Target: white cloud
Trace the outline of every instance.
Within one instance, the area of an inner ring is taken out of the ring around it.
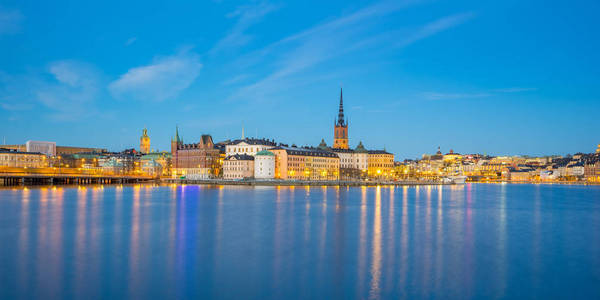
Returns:
[[[19,10],[13,9],[7,9],[0,7],[0,34],[9,34],[18,32],[20,30],[21,24],[23,17]]]
[[[41,104],[44,108],[44,116],[61,121],[70,121],[85,118],[95,113],[95,103],[100,91],[99,75],[92,66],[82,62],[69,60],[51,62],[43,73],[38,73],[23,75],[16,75],[0,74],[0,107],[5,110],[16,112],[28,112]]]
[[[488,97],[492,94],[486,93],[448,93],[430,92],[426,92],[421,95],[430,100],[444,100],[467,99],[480,98],[487,97]]]
[[[130,38],[126,41],[125,46],[129,46],[133,44],[133,43],[137,41],[137,37],[132,37]]]
[[[409,30],[390,30],[383,33],[379,31],[385,22],[385,18],[402,9],[422,1],[409,1],[389,2],[385,1],[364,8],[350,14],[319,24],[300,32],[284,38],[243,58],[237,65],[248,67],[255,65],[272,67],[272,71],[253,83],[243,86],[232,95],[229,99],[252,98],[263,97],[272,92],[288,89],[310,81],[315,75],[307,74],[311,69],[352,52],[369,49],[375,51],[405,47],[425,38],[462,23],[472,17],[471,13],[458,14],[444,17]]]
[[[174,98],[185,89],[189,87],[198,76],[202,67],[198,54],[184,51],[172,56],[156,58],[151,64],[130,69],[116,80],[109,84],[109,90],[115,98],[140,100],[161,101]]]
[[[538,89],[536,88],[530,88],[516,87],[513,87],[509,88],[502,88],[493,90],[494,92],[507,93],[515,93],[522,92],[535,91]]]
[[[219,41],[216,44],[210,51],[211,55],[222,50],[229,49],[245,45],[252,39],[252,36],[246,33],[246,30],[251,26],[259,22],[265,16],[269,13],[277,9],[277,6],[268,3],[263,1],[255,5],[246,5],[238,7],[235,11],[227,15],[228,18],[236,18],[236,22],[231,30]]]

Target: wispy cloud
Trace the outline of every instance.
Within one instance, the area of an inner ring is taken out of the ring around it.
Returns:
[[[483,98],[497,95],[501,93],[515,93],[533,91],[537,90],[537,88],[512,88],[493,89],[488,91],[481,92],[459,93],[428,92],[421,93],[425,99],[432,100],[451,100],[466,99]]]
[[[495,92],[504,93],[515,93],[522,92],[535,91],[538,89],[536,88],[532,88],[516,87],[512,87],[510,88],[504,88],[496,89],[492,90]]]
[[[48,72],[54,77],[53,80],[41,83],[40,87],[36,89],[36,95],[38,100],[49,109],[55,111],[50,117],[59,120],[77,120],[88,115],[93,112],[92,107],[99,93],[100,86],[98,74],[92,66],[82,62],[69,60],[53,62],[48,66]]]
[[[129,46],[136,42],[137,41],[137,37],[133,37],[129,38],[125,43],[125,46]]]
[[[19,10],[14,9],[10,9],[4,8],[0,6],[0,34],[10,34],[15,33],[19,31],[21,27],[21,23],[23,19],[23,15],[21,14]]]
[[[430,100],[445,100],[466,99],[481,98],[488,97],[492,94],[488,93],[450,93],[430,92],[426,92],[422,94],[423,97]]]
[[[6,111],[21,112],[29,111],[41,105],[44,109],[44,116],[58,121],[74,121],[90,116],[95,112],[95,103],[100,91],[100,81],[98,73],[92,66],[83,62],[70,60],[51,62],[43,73],[20,75],[1,74],[0,79],[0,107]]]
[[[272,71],[253,83],[243,86],[232,95],[229,99],[238,99],[252,97],[262,97],[271,92],[287,89],[291,86],[296,86],[312,79],[300,77],[312,68],[355,51],[370,49],[395,49],[408,46],[415,42],[462,23],[472,17],[473,13],[464,13],[444,17],[407,31],[392,30],[382,33],[377,31],[385,21],[387,17],[407,6],[419,3],[421,1],[410,1],[390,2],[384,1],[364,8],[352,13],[322,23],[295,34],[291,35],[261,49],[244,58],[247,64],[239,64],[249,66],[256,64],[272,67]]]
[[[157,57],[151,64],[130,69],[116,80],[110,83],[108,89],[115,98],[140,100],[161,101],[174,98],[191,85],[198,76],[202,67],[199,56],[192,52],[185,50],[174,55],[165,57]]]
[[[279,7],[263,1],[256,4],[240,6],[234,11],[228,14],[227,17],[232,19],[236,19],[234,26],[222,39],[218,41],[210,51],[211,54],[213,54],[226,49],[230,49],[242,46],[248,43],[252,38],[252,36],[246,32],[249,27],[259,22],[265,16]]]
[[[225,86],[237,84],[249,78],[251,76],[248,74],[239,74],[222,82],[221,84]]]

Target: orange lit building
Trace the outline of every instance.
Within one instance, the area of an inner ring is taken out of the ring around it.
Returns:
[[[343,99],[342,90],[340,90],[340,99],[338,115],[337,120],[334,120],[334,139],[333,148],[338,149],[349,149],[348,132],[348,121],[344,118],[343,103]]]
[[[339,180],[339,175],[340,159],[335,153],[314,148],[303,148],[279,146],[268,150],[275,154],[275,178],[281,179],[304,180]]]
[[[374,178],[390,178],[393,176],[394,162],[394,155],[384,150],[368,150],[368,176]]]
[[[143,130],[143,134],[140,138],[140,151],[143,155],[144,154],[150,153],[150,139],[147,133],[147,129],[145,127]]]

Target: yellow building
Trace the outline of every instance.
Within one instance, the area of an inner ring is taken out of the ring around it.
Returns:
[[[596,151],[596,153],[600,153],[600,144],[598,144]]]
[[[312,148],[305,148],[287,147],[280,146],[268,150],[275,154],[275,178],[287,180],[287,179],[298,180],[339,180],[339,174],[340,160],[336,153]]]
[[[0,148],[0,167],[6,167],[29,168],[44,168],[48,166],[48,160],[46,155],[40,153],[30,152],[20,152],[12,150]]]
[[[368,176],[372,178],[379,178],[383,179],[386,178],[390,178],[393,176],[394,160],[394,155],[384,150],[368,150]]]
[[[145,127],[143,130],[143,134],[140,138],[140,152],[144,154],[150,153],[150,139],[147,133],[147,129]]]

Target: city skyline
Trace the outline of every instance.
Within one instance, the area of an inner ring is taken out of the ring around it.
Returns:
[[[381,1],[370,4],[348,4],[337,0],[323,5],[258,1],[248,4],[216,3],[140,6],[123,7],[113,13],[111,4],[53,3],[7,3],[0,6],[0,47],[8,50],[0,59],[0,116],[6,123],[1,133],[7,144],[21,144],[28,140],[56,141],[60,145],[96,147],[112,149],[138,148],[141,131],[147,127],[153,149],[167,150],[176,124],[186,142],[197,142],[203,134],[211,134],[216,141],[239,138],[243,127],[247,136],[266,137],[284,143],[316,146],[323,137],[329,146],[333,143],[331,124],[338,105],[339,85],[343,85],[346,116],[350,118],[349,145],[353,149],[361,140],[368,148],[385,148],[399,159],[419,157],[437,150],[498,155],[560,155],[594,151],[600,139],[597,133],[598,91],[593,88],[598,77],[598,42],[590,38],[599,24],[592,14],[600,4],[584,1],[549,6],[540,1],[491,3],[428,1]]]

